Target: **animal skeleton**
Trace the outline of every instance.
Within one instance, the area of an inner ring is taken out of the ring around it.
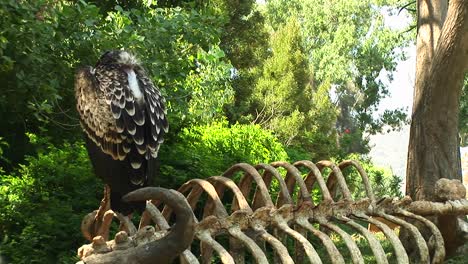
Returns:
[[[78,253],[83,263],[170,263],[171,259],[180,255],[181,263],[210,263],[215,255],[223,263],[244,263],[247,250],[256,263],[302,263],[305,258],[312,263],[324,263],[308,238],[316,237],[326,250],[329,263],[346,263],[345,259],[329,235],[335,232],[344,242],[353,263],[365,263],[363,255],[351,235],[343,230],[342,226],[350,227],[366,239],[377,263],[388,263],[386,253],[375,235],[358,222],[364,221],[375,226],[382,231],[392,246],[397,263],[410,263],[410,258],[398,236],[384,222],[388,221],[406,229],[416,247],[416,258],[418,263],[442,263],[445,257],[444,240],[437,226],[423,216],[452,215],[468,215],[468,201],[461,197],[443,202],[413,201],[408,197],[401,199],[387,197],[379,199],[375,197],[366,172],[356,161],[346,160],[337,165],[329,161],[314,163],[310,161],[299,161],[293,164],[278,162],[253,166],[243,163],[234,165],[220,176],[215,176],[204,179],[192,179],[180,187],[178,191],[186,196],[186,200],[174,191],[157,188],[144,188],[125,196],[129,200],[148,200],[138,230],[125,216],[117,215],[125,231],[118,232],[113,241],[107,241],[110,223],[114,215],[112,211],[96,218],[95,213],[86,216],[81,229],[89,239],[94,237],[93,242],[80,248]],[[360,175],[368,197],[354,202],[341,170],[353,166]],[[313,202],[311,191],[316,183],[323,199],[318,203]],[[229,211],[222,203],[223,197],[230,193],[234,196]],[[286,246],[287,238],[294,240],[295,253],[291,255]],[[426,241],[417,226],[422,227],[432,234],[430,242]],[[199,242],[201,255],[197,257],[189,248]],[[170,228],[167,221],[174,212],[177,217],[176,225]],[[218,239],[223,237],[229,236],[229,249]],[[326,180],[322,174],[326,167],[332,171]],[[161,213],[157,206],[167,203]],[[240,177],[237,185],[233,180],[239,173]],[[278,193],[272,186],[273,181],[277,183]],[[194,214],[203,211],[199,220]],[[286,175],[282,176],[280,171],[285,171]],[[206,194],[205,200],[201,194]],[[274,203],[272,197],[277,197]]]

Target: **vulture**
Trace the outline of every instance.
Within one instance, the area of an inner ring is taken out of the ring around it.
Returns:
[[[144,202],[134,203],[125,203],[120,199],[126,194],[147,185],[156,171],[156,160],[160,146],[163,142],[163,136],[168,130],[168,122],[166,118],[165,100],[158,89],[150,79],[134,55],[127,51],[106,51],[100,58],[94,68],[89,66],[83,67],[77,71],[75,78],[75,93],[80,122],[85,134],[86,147],[96,175],[101,178],[110,190],[110,208],[125,215],[129,215],[136,210],[140,211],[144,209]],[[105,190],[105,199],[109,200],[109,194]]]

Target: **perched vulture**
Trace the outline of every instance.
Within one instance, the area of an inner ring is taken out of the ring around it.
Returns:
[[[165,101],[160,92],[147,75],[142,67],[133,55],[125,51],[109,51],[102,55],[94,68],[88,66],[81,69],[77,72],[75,82],[75,90],[81,125],[86,134],[86,146],[96,174],[110,187],[110,205],[112,209],[127,215],[136,209],[144,209],[144,203],[136,204],[125,203],[120,200],[122,196],[134,190],[145,186],[155,172],[155,161],[160,146],[163,141],[163,134],[168,131],[168,123],[166,118]]]

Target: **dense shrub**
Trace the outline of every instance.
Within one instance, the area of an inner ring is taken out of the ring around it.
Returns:
[[[219,175],[235,163],[244,162],[251,164],[266,163],[278,160],[286,160],[288,157],[283,147],[273,135],[269,132],[256,125],[245,125],[237,124],[230,126],[225,122],[219,122],[208,125],[198,126],[183,129],[176,137],[172,139],[163,146],[160,153],[161,165],[161,177],[155,182],[159,185],[175,188],[189,179],[196,178],[205,178],[210,176]]]
[[[102,194],[102,186],[92,172],[85,147],[80,143],[66,144],[58,147],[50,146],[35,157],[27,157],[26,162],[10,174],[1,174],[0,181],[0,254],[13,263],[74,263],[76,254],[76,249],[85,242],[81,235],[80,228],[80,223],[84,215],[97,208]]]

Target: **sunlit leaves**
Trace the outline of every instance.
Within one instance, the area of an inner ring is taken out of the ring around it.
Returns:
[[[271,42],[272,56],[264,62],[262,74],[257,83],[253,91],[254,108],[254,118],[253,122],[260,124],[265,128],[272,130],[279,136],[284,143],[290,143],[298,135],[299,131],[303,126],[305,119],[304,115],[310,108],[310,87],[308,82],[309,74],[307,59],[303,51],[299,25],[296,19],[292,17],[285,26],[280,28],[271,36]]]
[[[293,1],[279,0],[268,1],[267,12],[271,27],[275,29],[286,22],[288,17],[292,15],[298,16],[301,23],[301,30],[307,56],[312,67],[315,81],[319,83],[328,80],[336,87],[338,99],[343,112],[349,113],[348,118],[355,119],[354,123],[361,129],[373,133],[379,131],[383,124],[394,126],[404,121],[404,116],[398,114],[391,117],[395,119],[400,118],[400,122],[385,122],[392,119],[376,119],[373,114],[381,99],[388,95],[387,87],[378,78],[381,71],[386,71],[390,79],[398,60],[403,58],[403,54],[398,50],[407,44],[410,36],[385,24],[384,16],[386,11],[396,9],[395,1],[358,0],[354,1],[345,0],[335,1],[313,0],[297,0]],[[344,104],[345,100],[352,104]],[[358,89],[347,90],[354,87]],[[351,100],[350,96],[357,100]]]
[[[257,125],[244,125],[240,124],[230,125],[225,121],[221,121],[205,125],[193,126],[182,129],[175,138],[168,139],[177,143],[175,144],[163,144],[161,150],[161,176],[154,181],[159,185],[176,188],[189,179],[196,178],[206,178],[212,176],[219,175],[235,163],[244,162],[251,164],[266,163],[278,160],[288,160],[287,155],[282,145],[272,133],[263,129]]]
[[[234,92],[230,84],[231,73],[232,65],[223,61],[225,54],[219,47],[214,46],[207,52],[202,50],[198,52],[195,64],[197,69],[190,71],[186,79],[187,85],[190,89],[190,98],[187,118],[194,124],[204,124],[212,122],[215,120],[220,120],[224,119],[224,114],[223,107],[233,102],[234,96]]]
[[[209,54],[222,51],[217,47],[220,41],[220,28],[223,18],[215,16],[207,12],[178,8],[159,8],[152,5],[134,5],[135,8],[117,5],[110,8],[104,3],[91,4],[84,1],[30,1],[19,6],[14,0],[0,3],[0,50],[0,81],[5,89],[0,96],[0,117],[9,120],[0,130],[7,139],[19,142],[15,155],[21,156],[28,151],[19,146],[26,144],[26,139],[22,136],[26,130],[46,134],[58,142],[65,138],[70,138],[79,134],[79,126],[74,109],[73,79],[75,70],[80,66],[93,65],[104,51],[115,49],[126,49],[136,54],[145,68],[168,100],[169,112],[171,123],[178,122],[180,116],[191,116],[195,119],[206,112],[188,110],[195,105],[197,109],[206,108],[219,116],[220,109],[232,99],[229,83],[229,61],[223,56],[219,55],[197,71],[196,61],[190,58],[199,54]],[[204,90],[198,94],[195,101],[191,102],[193,89],[200,89],[201,86]],[[15,131],[13,136],[12,131],[21,126],[25,131]]]
[[[14,263],[66,263],[75,262],[76,249],[84,242],[79,230],[80,223],[83,215],[90,212],[96,208],[102,188],[91,171],[87,152],[81,143],[62,145],[58,148],[50,146],[46,152],[35,157],[28,157],[26,163],[10,174],[0,173],[0,236],[2,240],[0,246],[0,254],[8,258],[7,261]],[[31,135],[38,141],[44,140]]]

